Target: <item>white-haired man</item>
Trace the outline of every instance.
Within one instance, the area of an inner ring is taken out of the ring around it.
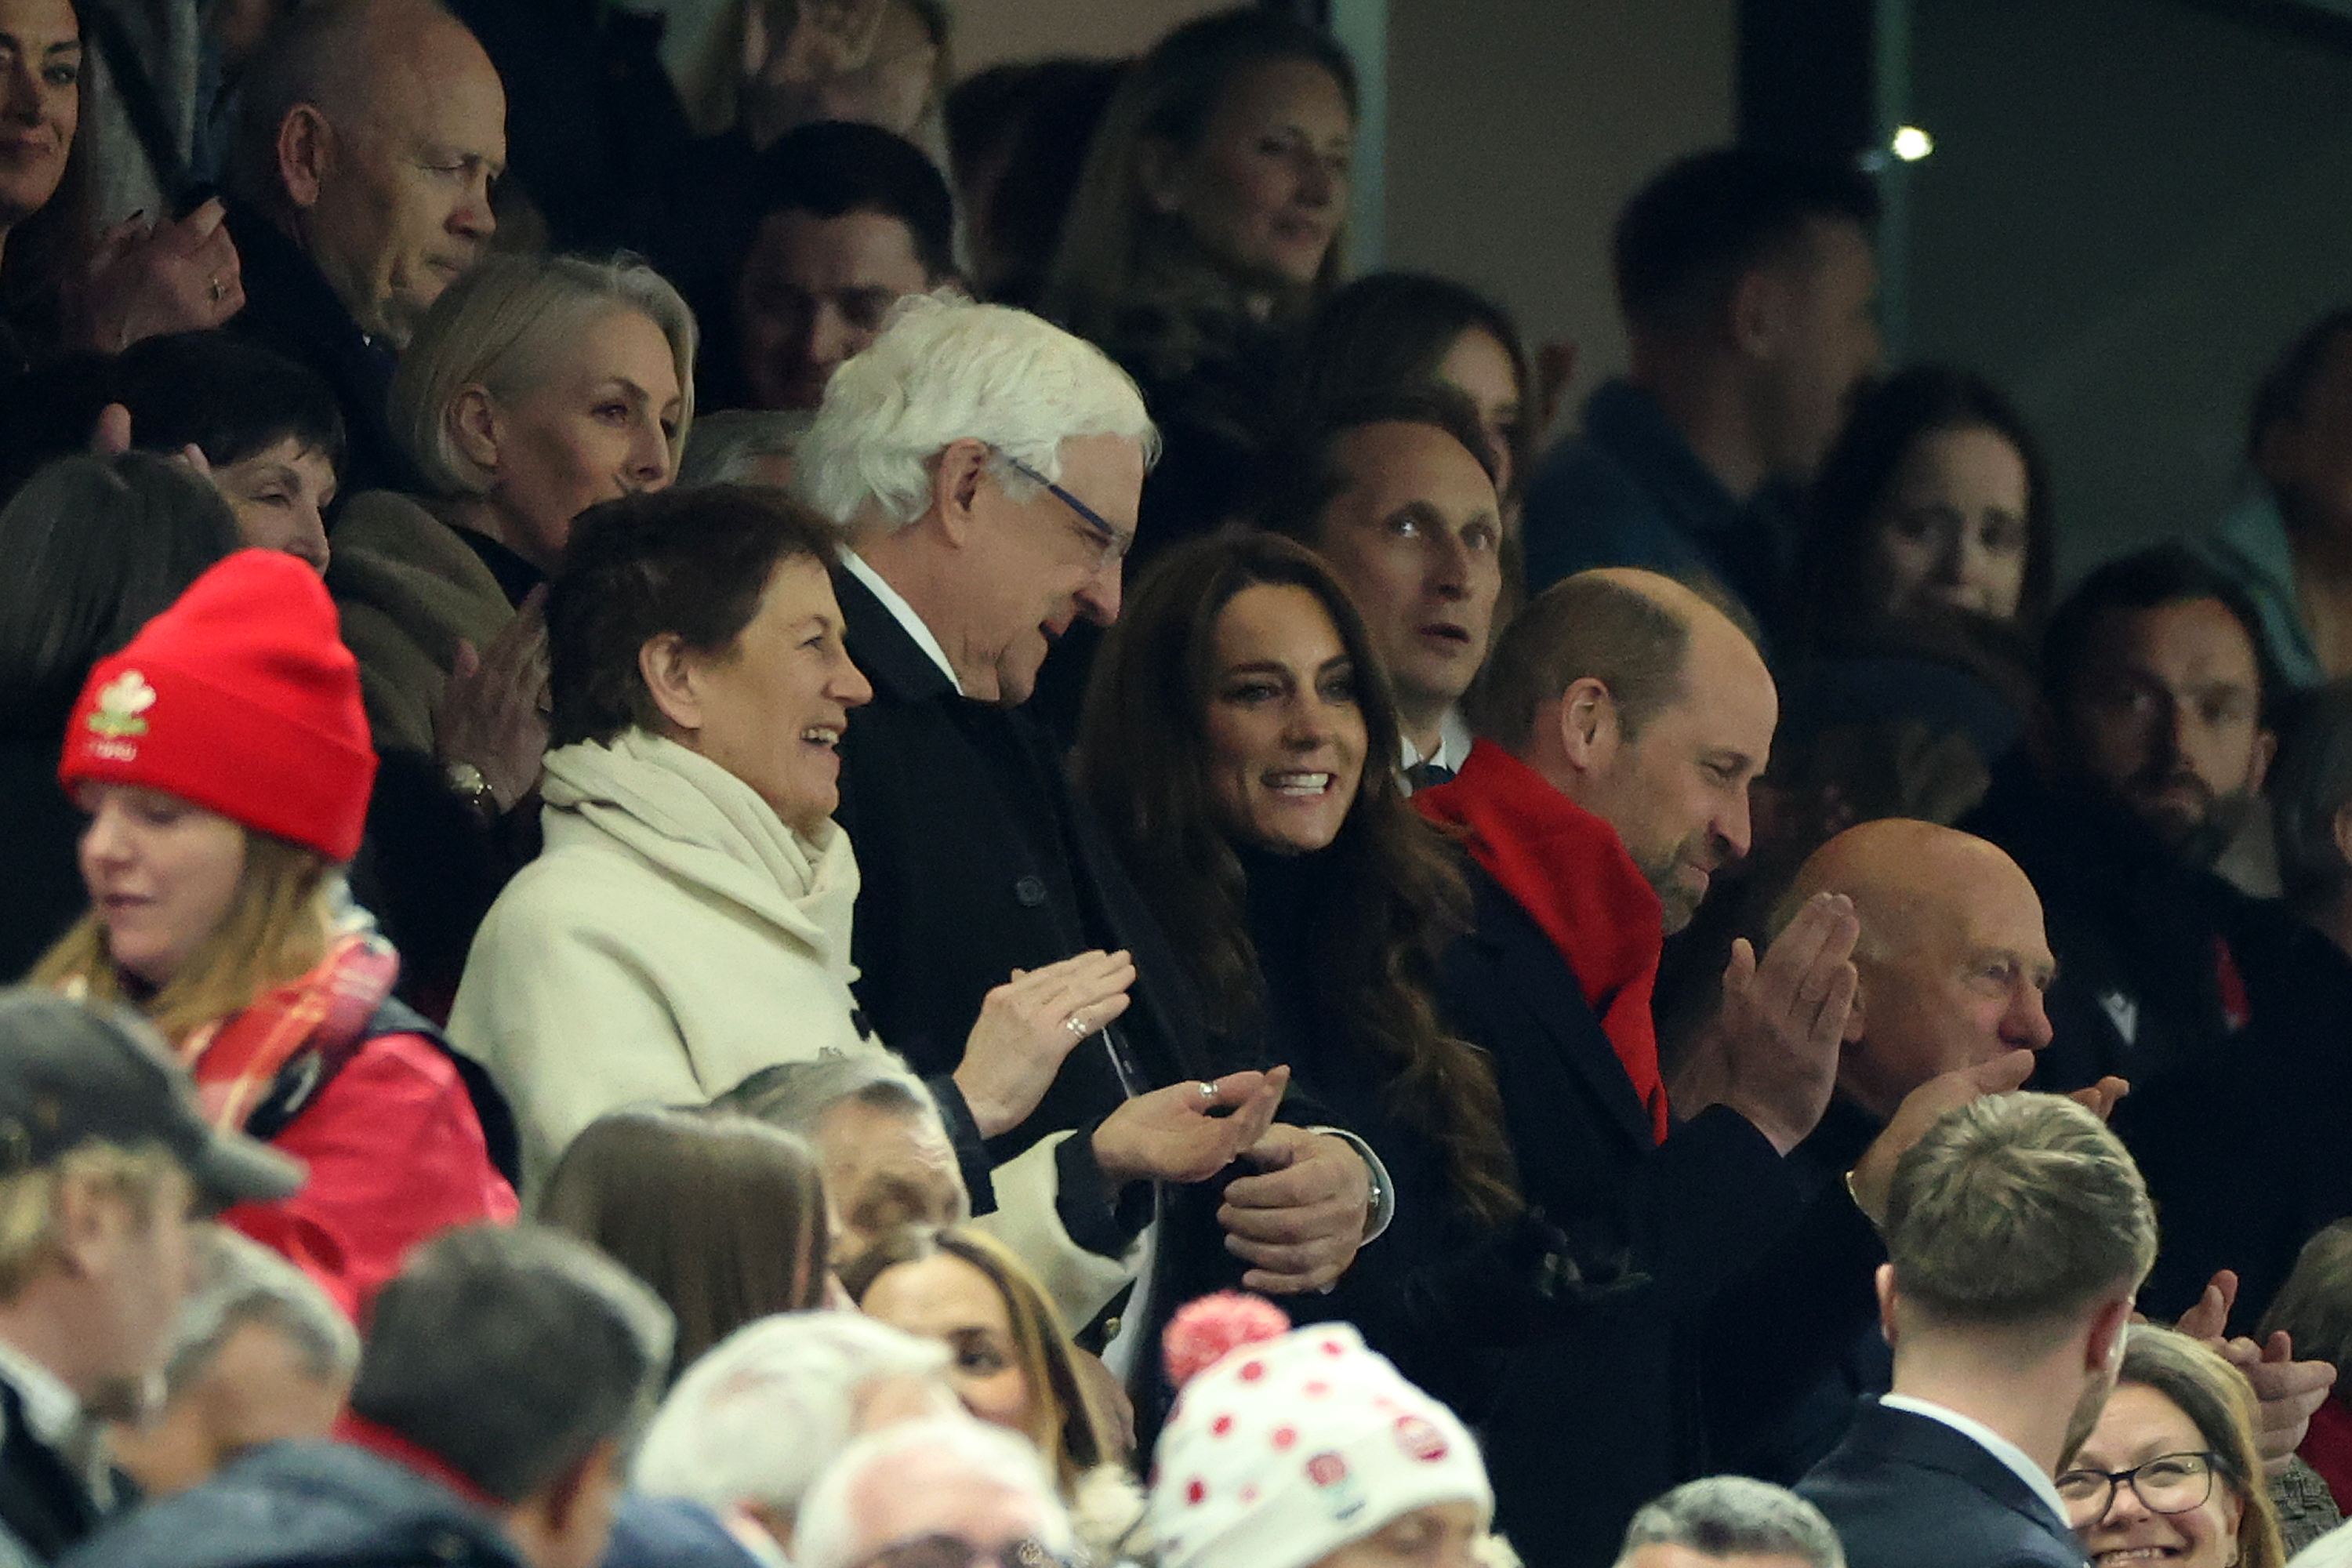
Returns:
[[[693,1363],[664,1401],[646,1434],[634,1468],[635,1486],[648,1499],[684,1499],[718,1515],[741,1540],[747,1524],[791,1553],[804,1497],[830,1461],[855,1438],[904,1421],[960,1412],[946,1378],[946,1347],[850,1312],[778,1314],[744,1327]],[[792,1433],[792,1442],[774,1441],[779,1433]]]
[[[1091,948],[1130,952],[1139,974],[1129,1012],[1097,1036],[1077,1014],[1067,1021],[1076,1044],[1035,1113],[992,1146],[1003,1155],[1058,1136],[1053,1206],[1065,1230],[1106,1264],[1089,1279],[1051,1281],[1062,1308],[1081,1323],[1104,1306],[1126,1277],[1125,1259],[1152,1213],[1151,1183],[1203,1180],[1245,1152],[1260,1172],[1232,1184],[1220,1217],[1256,1289],[1313,1290],[1339,1278],[1366,1234],[1376,1184],[1357,1144],[1301,1127],[1261,1127],[1283,1086],[1256,1072],[1210,1079],[1198,1006],[1185,976],[1100,832],[1067,789],[1051,743],[1021,710],[1054,643],[1080,618],[1106,626],[1116,617],[1143,476],[1158,437],[1132,381],[1097,349],[1033,316],[1005,308],[921,296],[905,302],[875,343],[836,373],[798,455],[800,490],[850,536],[836,582],[851,655],[876,691],[843,738],[840,822],[857,847],[862,879],[854,928],[860,994],[880,1033],[928,1078],[950,1067],[991,984]],[[990,1207],[985,1160],[964,1164],[977,1210]],[[962,1152],[978,1144],[962,1107],[942,1105]],[[995,1193],[1008,1214],[1035,1208]]]
[[[1070,1521],[1034,1449],[1013,1434],[960,1415],[906,1423],[860,1438],[843,1451],[812,1489],[804,1508],[795,1562],[801,1568],[847,1568],[987,1562],[1011,1568],[1069,1562],[1076,1546]]]

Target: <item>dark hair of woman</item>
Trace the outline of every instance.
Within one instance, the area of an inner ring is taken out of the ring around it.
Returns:
[[[39,469],[0,510],[0,555],[10,566],[0,577],[0,733],[35,736],[53,745],[93,664],[127,643],[145,623],[172,604],[205,569],[240,547],[233,513],[211,484],[177,461],[137,451],[111,457],[69,456]]]
[[[1896,473],[1918,439],[1932,433],[1987,428],[2009,442],[2023,462],[2027,481],[2026,560],[2016,624],[2030,636],[2038,629],[2051,605],[2055,566],[2055,527],[2049,472],[2041,446],[2007,396],[1984,378],[1963,369],[1932,365],[1910,368],[1890,376],[1863,395],[1819,472],[1809,498],[1804,556],[1801,565],[1802,622],[1807,644],[1816,648],[1835,641],[1839,632],[1870,619],[1863,585],[1873,534]]]
[[[1106,1431],[1072,1361],[1073,1347],[1066,1329],[1046,1294],[1019,1258],[986,1232],[962,1227],[937,1230],[909,1226],[886,1234],[843,1271],[840,1282],[852,1300],[862,1304],[873,1285],[888,1268],[944,1255],[970,1264],[988,1279],[1006,1306],[1015,1355],[1027,1385],[1034,1429],[1028,1434],[1055,1474],[1056,1485],[1066,1498],[1082,1474],[1115,1458]]]
[[[1265,1005],[1265,982],[1248,929],[1244,868],[1213,807],[1206,717],[1214,683],[1215,632],[1223,612],[1244,590],[1259,584],[1303,587],[1323,605],[1352,665],[1368,746],[1357,797],[1329,848],[1339,875],[1331,920],[1319,933],[1318,969],[1343,1000],[1344,1024],[1387,1071],[1391,1110],[1445,1150],[1451,1181],[1465,1208],[1488,1223],[1509,1218],[1520,1206],[1492,1064],[1478,1049],[1445,1033],[1431,999],[1439,952],[1469,921],[1467,886],[1443,840],[1412,808],[1391,763],[1402,746],[1393,702],[1362,620],[1336,578],[1313,552],[1279,535],[1255,533],[1196,540],[1172,549],[1148,574],[1107,637],[1092,675],[1075,760],[1076,778],[1198,984],[1213,1027],[1231,1037],[1249,1028]]]
[[[266,348],[216,329],[152,337],[133,344],[114,360],[110,397],[131,411],[133,438],[145,449],[173,454],[194,444],[215,468],[233,464],[288,440],[323,454],[339,469],[342,462],[346,434],[336,394],[316,372]]]
[[[6,233],[5,253],[0,253],[0,335],[14,333],[18,349],[37,359],[62,347],[61,300],[69,277],[87,256],[95,228],[92,133],[96,114],[90,91],[89,58],[96,54],[79,3],[71,5],[87,46],[79,120],[58,184],[47,201]]]
[[[720,485],[632,495],[591,508],[575,521],[547,607],[551,698],[551,746],[611,740],[634,724],[659,733],[664,721],[639,669],[639,651],[647,639],[676,633],[691,649],[711,655],[730,647],[754,617],[776,567],[788,559],[811,558],[830,568],[837,556],[835,531],[803,503],[767,487]]]
[[[1443,384],[1439,367],[1465,332],[1481,330],[1496,341],[1509,360],[1522,400],[1520,418],[1510,433],[1510,471],[1516,483],[1530,471],[1533,441],[1530,369],[1523,342],[1507,311],[1475,290],[1445,278],[1401,272],[1381,272],[1357,279],[1330,295],[1310,316],[1295,356],[1290,403],[1295,416],[1310,423],[1341,406],[1381,395],[1423,393]]]
[[[1203,248],[1178,215],[1156,211],[1143,191],[1144,145],[1160,142],[1182,155],[1197,148],[1224,97],[1251,68],[1279,60],[1306,60],[1328,71],[1353,118],[1359,107],[1354,70],[1348,56],[1326,32],[1273,11],[1242,6],[1204,16],[1173,29],[1129,70],[1112,95],[1074,194],[1042,301],[1045,313],[1120,357],[1139,353],[1153,375],[1179,375],[1213,346],[1213,321],[1246,316],[1245,300],[1252,290],[1273,292],[1278,318],[1304,307],[1307,292],[1258,278],[1236,279]],[[1336,236],[1324,257],[1318,288],[1328,288],[1337,276],[1342,247]]]
[[[648,1107],[617,1110],[593,1122],[568,1145],[548,1179],[537,1206],[541,1221],[599,1247],[656,1291],[677,1319],[673,1376],[729,1333],[763,1316],[823,1306],[829,1263],[829,1236],[818,1159],[805,1141],[742,1116]]]

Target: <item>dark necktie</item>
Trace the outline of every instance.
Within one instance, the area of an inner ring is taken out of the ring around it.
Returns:
[[[1413,793],[1449,782],[1455,776],[1455,770],[1435,762],[1420,762],[1408,766],[1403,773],[1410,790]]]

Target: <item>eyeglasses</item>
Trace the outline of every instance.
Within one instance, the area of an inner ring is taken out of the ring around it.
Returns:
[[[2210,1452],[2185,1452],[2158,1456],[2131,1468],[2114,1472],[2077,1468],[2056,1477],[2056,1489],[2068,1507],[2072,1523],[2080,1528],[2105,1517],[2119,1487],[2127,1483],[2141,1503],[2152,1512],[2168,1515],[2189,1511],[2202,1505],[2210,1498],[2215,1470],[2222,1466],[2221,1456]]]
[[[1124,558],[1133,542],[1133,534],[1122,532],[1071,492],[1029,465],[998,448],[992,448],[997,458],[1017,473],[1044,488],[1076,514],[1102,549],[1101,565],[1106,567]]]
[[[1075,1568],[1071,1560],[1055,1553],[1033,1538],[1018,1538],[990,1547],[977,1546],[952,1533],[934,1533],[890,1544],[861,1560],[854,1568],[973,1568],[973,1564],[987,1563],[998,1568]]]

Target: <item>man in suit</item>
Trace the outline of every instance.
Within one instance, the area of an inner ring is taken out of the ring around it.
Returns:
[[[1648,573],[1604,569],[1568,578],[1534,600],[1499,640],[1476,717],[1479,738],[1457,778],[1415,795],[1425,814],[1465,833],[1476,927],[1444,959],[1440,998],[1455,1030],[1493,1052],[1525,1194],[1565,1234],[1590,1283],[1616,1280],[1574,1332],[1512,1355],[1454,1394],[1486,1427],[1502,1526],[1532,1562],[1608,1563],[1635,1508],[1676,1482],[1706,1472],[1697,1327],[1710,1303],[1765,1271],[1806,1295],[1794,1339],[1759,1351],[1774,1361],[1830,1356],[1865,1321],[1875,1238],[1843,1187],[1810,1207],[1782,1158],[1811,1131],[1829,1094],[1854,984],[1851,903],[1831,895],[1813,901],[1760,961],[1742,943],[1726,977],[1727,1011],[1707,1059],[1682,1079],[1698,1092],[1670,1108],[1650,1011],[1664,934],[1688,922],[1716,870],[1748,847],[1748,786],[1768,758],[1778,706],[1773,684],[1755,647],[1725,613],[1685,585]],[[1859,1186],[1882,1186],[1901,1132],[1855,1167]]]
[[[215,1131],[205,1121],[185,1075],[156,1037],[130,1015],[108,1015],[47,994],[18,989],[0,996],[0,1215],[5,1221],[0,1260],[0,1557],[48,1563],[93,1531],[114,1505],[114,1485],[100,1439],[101,1422],[139,1416],[151,1382],[157,1380],[190,1274],[191,1207],[286,1197],[301,1185],[301,1167],[241,1134]]]
[[[1889,1261],[1876,1275],[1881,1322],[1895,1354],[1893,1393],[1862,1409],[1846,1438],[1798,1488],[1839,1528],[1851,1568],[1980,1568],[2029,1564],[2077,1568],[2085,1561],[2051,1478],[2095,1424],[2116,1379],[2136,1294],[2157,1251],[2154,1213],[2131,1157],[2095,1113],[2064,1097],[2017,1094],[1990,1097],[1947,1115],[1898,1163],[1884,1221]]]
[[[228,221],[241,260],[247,303],[230,327],[320,373],[337,392],[349,443],[339,489],[346,496],[369,488],[420,489],[416,472],[390,433],[385,405],[394,367],[424,315],[446,286],[486,253],[495,223],[488,193],[506,164],[505,93],[489,58],[467,29],[433,0],[334,0],[302,9],[272,33],[246,77]]]
[[[1106,626],[1116,617],[1143,474],[1157,437],[1132,382],[1093,347],[1024,311],[924,297],[908,301],[871,347],[837,371],[798,454],[802,494],[849,532],[836,579],[850,655],[876,689],[843,736],[840,822],[856,846],[862,876],[853,937],[860,997],[881,1037],[934,1081],[953,1068],[987,991],[1023,971],[1097,948],[1131,952],[1138,975],[1129,1011],[1112,1026],[1072,1016],[1073,1047],[1036,1110],[1017,1127],[985,1126],[952,1092],[941,1098],[977,1210],[1038,1206],[990,1186],[989,1167],[1049,1137],[1059,1140],[1045,1210],[1104,1267],[1053,1284],[1065,1312],[1086,1322],[1140,1265],[1132,1250],[1154,1212],[1154,1183],[1203,1181],[1245,1151],[1258,1173],[1231,1184],[1218,1221],[1253,1269],[1254,1289],[1313,1290],[1337,1279],[1380,1215],[1370,1166],[1350,1140],[1286,1124],[1242,1139],[1281,1094],[1280,1075],[1208,1077],[1201,1016],[1186,977],[1023,704],[1052,645],[1081,619]]]

